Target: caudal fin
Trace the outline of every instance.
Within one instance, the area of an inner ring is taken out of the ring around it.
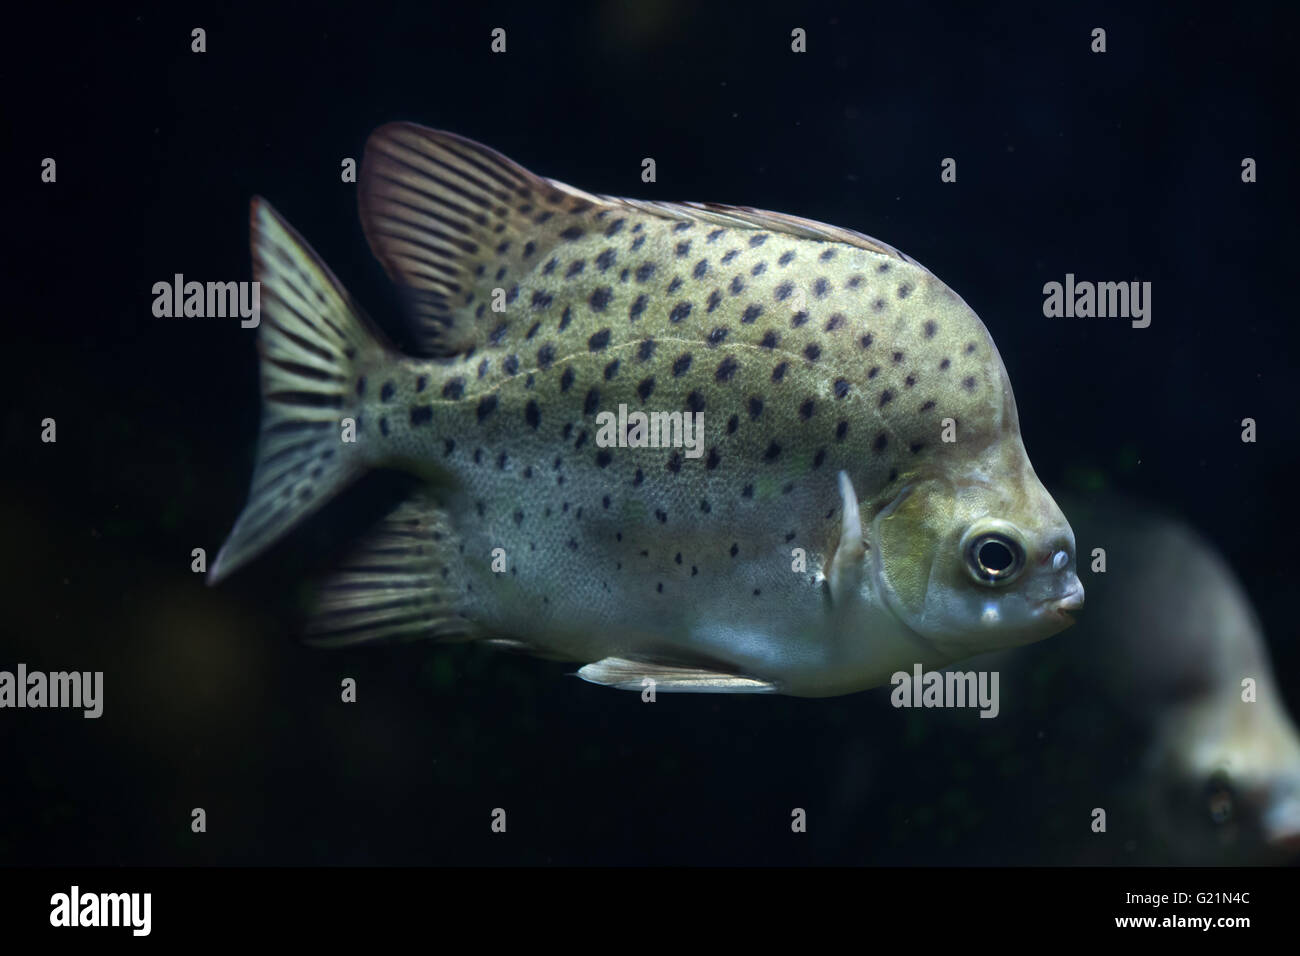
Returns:
[[[251,241],[254,279],[261,284],[262,315],[258,332],[263,412],[254,472],[247,504],[207,575],[212,585],[258,555],[370,467],[361,442],[345,440],[344,418],[356,418],[358,366],[374,362],[386,347],[330,270],[266,201],[255,197],[251,205]]]

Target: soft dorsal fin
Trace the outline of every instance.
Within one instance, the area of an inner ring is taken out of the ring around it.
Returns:
[[[493,288],[517,292],[517,281],[551,256],[554,248],[595,230],[614,230],[620,213],[716,224],[728,227],[777,232],[820,241],[844,243],[919,265],[893,247],[854,231],[790,215],[739,206],[634,200],[596,195],[536,175],[493,150],[461,136],[408,123],[391,123],[377,129],[367,141],[359,184],[359,205],[363,228],[372,250],[392,279],[405,289],[413,305],[416,350],[425,355],[455,355],[489,339],[500,318],[489,308]]]
[[[367,142],[359,185],[360,215],[368,243],[392,279],[407,290],[413,303],[417,350],[430,355],[455,355],[488,338],[499,317],[489,309],[492,288],[510,289],[557,245],[594,226],[593,215],[605,203],[600,198],[547,181],[492,150],[460,136],[407,123],[391,123],[376,130]]]

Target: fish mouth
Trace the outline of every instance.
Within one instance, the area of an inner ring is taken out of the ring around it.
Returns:
[[[1082,609],[1084,605],[1085,594],[1082,584],[1076,579],[1064,596],[1047,604],[1047,610],[1048,614],[1067,624],[1074,623],[1073,613]]]

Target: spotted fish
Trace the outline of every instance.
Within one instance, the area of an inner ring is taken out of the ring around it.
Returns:
[[[899,668],[938,666],[983,651],[1037,640],[1064,628],[1082,601],[1071,528],[1032,470],[1020,438],[1015,402],[1000,356],[977,315],[929,271],[889,246],[849,230],[752,208],[628,200],[595,195],[537,176],[488,148],[450,133],[399,123],[377,129],[367,143],[359,185],[359,210],[369,246],[409,301],[413,355],[395,351],[304,241],[260,198],[251,204],[254,275],[261,284],[262,428],[249,501],[208,574],[213,583],[256,556],[365,471],[393,467],[419,475],[419,489],[375,526],[320,588],[320,607],[308,626],[313,641],[335,645],[387,638],[473,640],[584,664],[578,675],[596,683],[630,689],[835,695],[882,684]],[[657,413],[661,428],[648,440],[633,413]]]

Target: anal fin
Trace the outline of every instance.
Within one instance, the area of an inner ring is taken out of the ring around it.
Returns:
[[[430,494],[422,490],[401,503],[379,521],[317,590],[314,612],[307,626],[306,640],[314,645],[335,647],[382,640],[411,640],[420,639],[467,640],[475,637],[473,625],[459,612],[464,592],[458,539],[445,512]]]
[[[656,690],[671,692],[730,693],[774,693],[778,691],[776,685],[767,682],[726,673],[678,665],[654,663],[611,657],[583,666],[576,675],[591,683],[627,690],[641,691],[646,685],[642,681],[653,680]]]

